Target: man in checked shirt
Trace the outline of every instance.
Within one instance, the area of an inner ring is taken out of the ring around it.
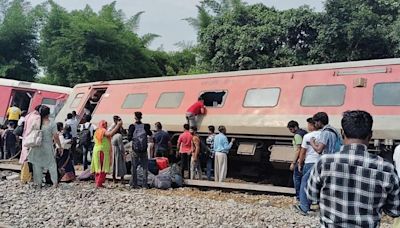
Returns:
[[[319,202],[320,210],[320,219],[321,227],[378,227],[380,223],[383,210],[388,215],[392,217],[400,217],[400,195],[399,178],[396,173],[393,165],[377,155],[368,152],[367,146],[372,136],[372,130],[373,120],[371,115],[364,111],[348,111],[344,113],[341,123],[345,138],[343,147],[340,152],[333,154],[327,154],[322,156],[316,164],[311,172],[306,191],[308,198],[314,202]]]

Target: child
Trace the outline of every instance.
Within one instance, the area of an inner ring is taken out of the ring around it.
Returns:
[[[3,159],[8,159],[14,157],[16,154],[16,150],[17,138],[14,133],[15,125],[15,123],[13,122],[9,122],[7,126],[9,127],[4,131],[3,136],[3,142],[4,146],[3,155]]]

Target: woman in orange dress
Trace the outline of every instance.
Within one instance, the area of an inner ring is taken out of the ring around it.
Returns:
[[[97,129],[94,135],[94,145],[92,158],[91,165],[91,170],[93,174],[94,172],[95,177],[96,187],[98,188],[103,187],[103,182],[104,184],[106,178],[106,174],[111,172],[112,157],[111,142],[111,138],[119,129],[122,125],[122,121],[118,121],[117,126],[112,131],[107,131],[107,122],[103,119],[99,124]]]

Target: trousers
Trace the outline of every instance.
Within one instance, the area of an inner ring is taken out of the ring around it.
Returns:
[[[215,155],[214,171],[215,181],[218,182],[222,182],[226,179],[227,171],[227,154],[222,152],[216,152]]]
[[[44,168],[47,168],[50,174],[51,180],[53,184],[57,184],[58,182],[58,175],[56,163],[53,164],[55,165],[51,165],[50,167],[43,167],[33,164],[32,165],[33,173],[33,177],[34,183],[38,185],[39,186],[41,186],[43,181],[43,172]]]
[[[132,156],[131,165],[131,174],[130,186],[135,187],[139,186],[138,185],[137,170],[137,168],[140,163],[143,169],[143,176],[142,187],[147,188],[148,165],[148,158],[147,151],[143,152],[137,152],[139,153],[133,152]]]
[[[105,182],[106,178],[106,173],[104,172],[98,172],[100,173],[95,173],[95,179],[96,187],[103,187],[103,183]],[[101,170],[103,165],[104,159],[104,154],[101,150],[100,154],[100,158]]]

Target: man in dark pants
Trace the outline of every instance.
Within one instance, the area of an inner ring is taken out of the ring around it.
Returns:
[[[95,129],[95,127],[90,123],[91,119],[91,115],[85,115],[84,118],[85,123],[81,125],[80,130],[81,134],[80,135],[80,145],[82,150],[83,156],[82,163],[85,171],[88,167],[89,163],[87,158],[88,152],[90,155],[90,157],[92,157],[93,143],[92,141]]]
[[[147,189],[147,181],[148,163],[147,150],[148,144],[147,137],[152,135],[149,124],[144,124],[141,122],[142,116],[142,112],[135,112],[135,123],[129,126],[128,135],[128,140],[132,142],[132,156],[131,160],[132,160],[131,172],[132,176],[130,182],[130,186],[133,188],[138,188],[137,177],[137,168],[140,162],[143,169],[143,178],[142,187]]]
[[[185,170],[188,170],[189,174],[188,176],[190,177],[190,156],[192,149],[192,136],[190,132],[189,131],[189,124],[184,124],[183,127],[184,128],[184,132],[180,135],[178,139],[177,149],[177,155],[180,156],[181,164],[181,172],[182,178],[185,178],[184,173]]]

